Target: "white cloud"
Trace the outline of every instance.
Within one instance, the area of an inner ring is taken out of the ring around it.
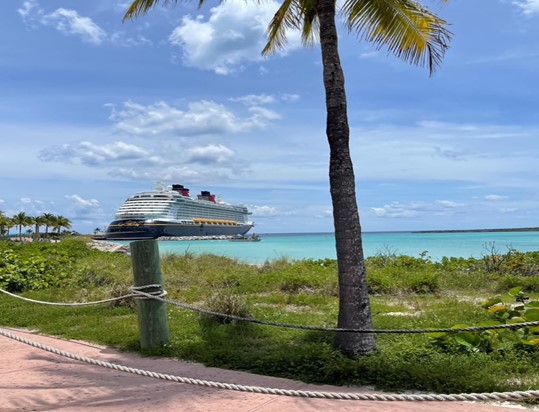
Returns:
[[[444,200],[437,200],[436,203],[437,204],[445,208],[456,208],[460,207],[465,206],[465,204],[452,201]]]
[[[332,218],[333,216],[333,211],[330,209],[326,209],[319,213],[315,214],[314,217],[316,218],[323,219]]]
[[[377,57],[381,56],[381,53],[378,51],[367,51],[369,52],[364,52],[360,54],[360,58],[369,59],[377,58]]]
[[[242,175],[247,169],[246,160],[238,158],[236,152],[222,144],[194,145],[190,142],[176,139],[176,141],[163,141],[157,146],[150,142],[145,142],[149,147],[145,148],[137,145],[120,142],[99,145],[88,141],[52,146],[42,149],[37,156],[43,162],[52,162],[68,164],[83,165],[92,168],[105,176],[124,179],[154,181],[158,179],[165,181],[220,182],[230,179],[234,175]],[[84,204],[79,198],[78,203],[79,207]],[[78,200],[73,197],[69,197],[73,202]]]
[[[107,174],[112,177],[136,181],[145,181],[155,183],[157,180],[165,182],[189,182],[189,184],[205,184],[203,185],[218,184],[230,180],[233,174],[225,169],[211,168],[202,168],[196,169],[187,164],[182,166],[173,166],[154,168],[115,168],[110,170]]]
[[[406,126],[386,125],[380,122],[371,127],[351,127],[351,149],[354,160],[358,165],[359,179],[383,180],[392,179],[404,180],[459,181],[499,187],[522,187],[535,186],[534,180],[538,177],[536,164],[539,153],[536,143],[537,127],[489,124],[444,123],[432,121],[423,121],[414,125]]]
[[[218,145],[210,145],[203,147],[195,147],[188,150],[188,157],[189,161],[203,164],[218,163],[225,163],[229,162],[235,158],[235,154],[232,150],[220,144]]]
[[[466,206],[466,204],[445,200],[440,200],[431,203],[421,201],[404,203],[396,201],[381,207],[374,207],[370,209],[376,216],[386,218],[410,218],[422,215],[438,216],[458,214],[458,209]]]
[[[453,123],[434,120],[422,120],[417,122],[417,125],[421,128],[429,132],[432,138],[453,140],[456,138],[462,139],[466,138],[483,139],[487,140],[508,138],[515,135],[516,131],[513,127],[509,126],[463,123]]]
[[[500,195],[496,195],[492,194],[494,195],[488,195],[484,197],[485,200],[490,201],[499,201],[508,199],[508,197],[506,196]]]
[[[371,208],[375,215],[379,217],[392,217],[390,218],[398,217],[396,218],[405,217],[412,217],[417,216],[420,210],[420,205],[416,204],[403,204],[399,202],[394,202],[386,206],[385,204],[383,207],[375,207]]]
[[[50,212],[50,210],[47,210],[47,207],[43,201],[34,199],[27,197],[21,197],[15,205],[15,210],[12,214],[19,213],[17,212],[23,211],[31,216],[36,216],[46,212]]]
[[[67,205],[67,213],[75,219],[77,220],[86,219],[92,219],[101,218],[105,215],[100,205],[100,202],[96,199],[86,199],[76,194],[72,195],[65,195],[65,198],[69,201],[69,205]]]
[[[268,109],[258,106],[254,106],[248,109],[253,114],[255,119],[276,120],[281,118],[281,116],[277,113]]]
[[[37,28],[41,26],[50,27],[55,29],[66,36],[75,36],[79,38],[84,42],[97,46],[101,45],[105,43],[126,47],[149,45],[153,45],[152,41],[140,34],[133,36],[129,36],[123,31],[118,31],[110,34],[89,17],[81,16],[76,10],[63,8],[59,8],[48,14],[41,8],[36,0],[27,0],[23,4],[17,11],[27,26]]]
[[[88,166],[94,166],[122,162],[142,161],[148,164],[155,163],[159,160],[151,155],[147,150],[135,145],[125,143],[120,141],[104,145],[99,145],[86,141],[74,144],[66,144],[59,146],[52,146],[44,149],[39,152],[38,157],[41,161],[48,162],[71,162],[75,161]]]
[[[250,206],[249,209],[253,214],[255,216],[279,216],[280,214],[276,208],[272,206],[262,205],[264,206]]]
[[[135,36],[130,36],[125,32],[119,31],[112,33],[109,37],[109,41],[113,44],[119,46],[125,47],[144,46],[151,46],[154,44],[151,40],[140,34],[138,34]]]
[[[24,197],[20,199],[21,204],[29,204],[33,203],[32,199],[30,198],[29,198]]]
[[[116,1],[113,5],[114,10],[123,14],[125,13],[125,12],[129,7],[132,3],[132,0],[116,0]]]
[[[295,102],[300,100],[300,96],[297,94],[290,94],[284,93],[280,95],[280,97],[281,99],[286,102]]]
[[[94,199],[84,199],[78,195],[74,194],[72,195],[66,195],[65,198],[71,201],[72,204],[76,207],[80,209],[91,209],[98,208],[100,204],[98,200]]]
[[[105,39],[107,35],[105,31],[100,26],[93,22],[90,18],[81,16],[74,10],[60,8],[52,13],[43,16],[41,19],[42,24],[53,27],[65,35],[74,35],[79,37],[84,41],[96,45],[100,45]]]
[[[21,16],[26,23],[27,21],[27,23],[31,21],[35,15],[42,15],[43,13],[38,4],[35,0],[27,0],[29,1],[24,1],[22,7],[18,9],[17,10],[17,11]]]
[[[247,95],[229,99],[230,101],[241,103],[249,107],[249,112],[256,113],[264,118],[272,120],[281,118],[280,115],[261,106],[273,104],[280,102],[293,103],[300,99],[299,95],[295,94],[284,94],[273,95]]]
[[[187,16],[182,19],[182,23],[172,33],[169,38],[171,44],[181,47],[184,65],[206,70],[211,70],[218,74],[227,75],[241,70],[241,64],[251,62],[258,62],[263,59],[261,52],[266,42],[266,30],[279,5],[273,1],[252,4],[238,0],[232,0],[211,9],[209,18],[206,22],[203,16]],[[302,46],[297,32],[291,32],[287,34],[289,41],[289,51]]]
[[[230,101],[236,102],[240,102],[248,106],[261,105],[272,104],[276,102],[276,98],[271,95],[267,95],[261,94],[263,95],[248,95],[235,98],[231,98]]]
[[[529,15],[536,14],[534,13],[539,13],[539,0],[515,0],[512,2],[520,8],[521,8],[524,14]]]
[[[152,136],[166,133],[185,136],[248,132],[254,129],[262,128],[271,120],[278,118],[277,114],[268,110],[256,109],[251,108],[252,116],[244,118],[238,117],[223,105],[210,101],[200,101],[190,103],[185,111],[171,106],[164,102],[159,102],[146,106],[129,101],[123,104],[123,109],[118,110],[111,104],[112,112],[110,119],[116,122],[115,129],[133,135]]]

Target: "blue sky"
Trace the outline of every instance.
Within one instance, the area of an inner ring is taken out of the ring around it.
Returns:
[[[69,217],[74,229],[87,234],[105,226],[129,194],[155,187],[156,182],[184,184],[194,192],[209,190],[231,203],[245,203],[252,212],[258,233],[332,231],[332,222],[328,180],[328,147],[325,135],[325,111],[319,48],[302,48],[297,33],[290,33],[287,50],[265,59],[261,56],[265,29],[278,4],[270,1],[257,7],[243,1],[211,2],[199,11],[192,2],[174,8],[156,9],[135,21],[121,23],[128,1],[6,0],[0,2],[0,25],[4,39],[0,44],[0,210],[10,216],[22,211],[33,216],[46,212]],[[476,0],[424,3],[450,23],[453,39],[442,65],[431,78],[427,69],[410,66],[342,31],[340,50],[346,78],[352,150],[363,231],[494,228],[538,226],[539,196],[539,96],[536,77],[539,72],[539,0]]]

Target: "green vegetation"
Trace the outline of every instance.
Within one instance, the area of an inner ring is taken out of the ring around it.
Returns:
[[[372,355],[357,359],[348,358],[333,348],[333,333],[290,329],[224,320],[168,305],[171,344],[159,350],[144,353],[199,361],[211,366],[242,370],[321,383],[345,385],[371,385],[389,391],[414,390],[444,393],[522,390],[537,388],[539,381],[539,329],[535,327],[474,333],[401,335],[377,334],[378,350]],[[387,252],[367,259],[367,274],[371,287],[372,313],[376,329],[421,329],[537,320],[539,252],[523,253],[512,250],[502,254],[490,246],[482,259],[447,258],[435,263],[424,252],[418,257],[400,256]],[[195,256],[188,253],[178,256],[167,256],[162,259],[162,270],[169,299],[229,314],[277,322],[334,328],[338,311],[337,272],[335,260],[275,261],[255,266],[212,255]],[[33,299],[61,302],[90,301],[128,294],[132,279],[130,258],[120,254],[107,253],[88,248],[84,240],[68,239],[58,243],[29,243],[0,242],[0,287]],[[80,339],[113,346],[122,350],[139,351],[136,313],[131,299],[93,307],[55,307],[31,304],[0,293],[0,325],[26,327],[65,338]]]

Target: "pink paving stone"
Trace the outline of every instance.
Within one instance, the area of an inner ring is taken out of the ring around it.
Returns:
[[[518,411],[517,406],[487,404],[467,402],[402,402],[356,401],[302,398],[241,392],[176,383],[122,372],[73,360],[0,336],[0,412],[25,411],[133,411],[246,412],[261,412],[360,411],[365,412],[414,411],[489,412]],[[321,385],[310,385],[297,381],[206,367],[200,364],[169,359],[141,357],[132,353],[125,353],[101,346],[79,341],[68,341],[20,330],[2,328],[15,334],[64,351],[139,369],[191,378],[253,386],[286,389],[297,389],[314,391],[367,393],[363,390]]]

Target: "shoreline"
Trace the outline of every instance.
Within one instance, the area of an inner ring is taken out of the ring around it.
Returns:
[[[526,228],[510,228],[500,229],[502,228],[494,229],[459,229],[437,230],[432,230],[412,231],[409,233],[470,233],[493,232],[539,232],[539,227],[530,227]]]
[[[252,237],[243,237],[224,235],[214,235],[212,236],[194,236],[172,237],[162,237],[155,239],[151,239],[149,240],[166,241],[200,241],[204,240],[239,241],[239,240],[249,242],[254,241]],[[130,255],[130,246],[116,243],[105,239],[97,238],[93,238],[89,244],[93,248],[104,252],[121,253],[128,255]]]

